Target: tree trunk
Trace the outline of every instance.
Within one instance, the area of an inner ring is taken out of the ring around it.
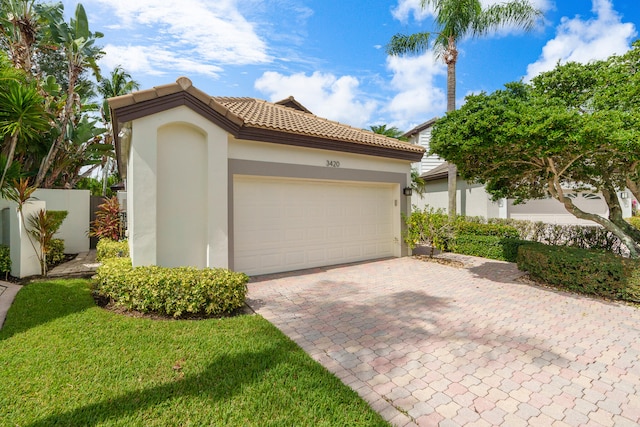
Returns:
[[[45,178],[46,174],[51,167],[56,156],[59,148],[65,140],[67,131],[67,127],[72,117],[75,100],[75,85],[77,81],[78,75],[75,70],[73,64],[69,64],[69,77],[67,97],[60,124],[61,131],[59,136],[53,143],[47,155],[42,162],[35,181],[34,186],[39,187],[41,186]]]
[[[558,197],[557,193],[553,196],[562,203],[567,211],[578,218],[588,220],[595,222],[618,237],[623,244],[628,248],[631,258],[640,258],[640,246],[630,235],[625,232],[624,228],[615,223],[609,219],[596,214],[585,212],[574,205],[571,199],[563,196]]]
[[[447,112],[454,111],[456,108],[456,66],[458,52],[456,48],[455,39],[449,36],[449,45],[445,54],[445,61],[447,65]],[[448,167],[448,215],[450,220],[454,220],[457,213],[457,168],[455,164],[449,162]]]
[[[15,133],[10,137],[9,147],[9,151],[7,155],[6,162],[2,175],[0,179],[0,189],[3,188],[5,182],[6,174],[10,167],[12,163],[16,148],[18,139],[17,133]]]
[[[640,242],[640,230],[634,227],[623,218],[622,211],[615,188],[610,183],[602,189],[602,193],[609,208],[609,219],[620,228],[637,243]]]

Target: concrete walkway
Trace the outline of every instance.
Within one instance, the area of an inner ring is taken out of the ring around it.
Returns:
[[[274,324],[344,382],[355,390],[389,421],[396,426],[636,426],[640,424],[640,309],[550,290],[521,283],[517,279],[521,274],[513,264],[468,257],[467,268],[456,268],[410,258],[401,258],[299,273],[257,277],[249,284],[248,303],[258,313]]]
[[[81,253],[76,256],[73,260],[59,265],[52,269],[48,274],[49,279],[57,278],[88,277],[94,275],[98,265],[95,260],[95,250],[90,250],[89,252]],[[14,283],[0,281],[0,327],[1,329],[8,311],[15,297],[22,286]]]

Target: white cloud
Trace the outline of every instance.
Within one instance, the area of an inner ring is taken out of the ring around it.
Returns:
[[[434,15],[433,9],[430,5],[424,8],[422,6],[422,0],[398,0],[398,5],[392,11],[392,16],[396,19],[402,22],[408,21],[409,17],[413,16],[414,20],[421,21]],[[534,7],[544,12],[549,10],[553,7],[552,0],[529,0],[529,3]],[[481,5],[484,7],[504,3],[506,0],[480,0]]]
[[[529,80],[542,72],[554,69],[559,60],[562,63],[574,61],[575,62],[586,63],[590,61],[605,59],[614,54],[622,54],[629,49],[630,43],[637,33],[635,27],[632,23],[623,23],[619,14],[613,8],[611,0],[593,0],[592,10],[595,17],[585,20],[578,16],[571,19],[564,17],[556,30],[556,37],[546,43],[538,60],[527,67],[527,74],[524,80]]]
[[[393,120],[393,125],[401,129],[407,129],[413,125],[421,123],[441,114],[446,110],[446,92],[436,85],[435,80],[437,76],[446,75],[446,67],[442,62],[435,59],[432,53],[428,52],[422,55],[413,57],[397,57],[391,56],[387,58],[387,68],[394,74],[390,83],[393,90],[397,93],[388,104],[385,109],[391,116]]]
[[[359,82],[355,77],[347,76],[337,77],[330,73],[314,72],[311,76],[304,73],[297,73],[286,76],[277,72],[265,72],[255,83],[255,88],[268,96],[271,101],[278,101],[292,96],[316,115],[357,127],[365,127],[377,105],[375,101],[363,98],[358,90]]]
[[[266,42],[258,35],[254,24],[248,21],[239,11],[235,0],[86,0],[94,5],[93,12],[114,14],[114,17],[101,17],[109,19],[107,28],[115,29],[127,37],[124,42],[116,41],[112,36],[112,42],[109,46],[109,63],[120,63],[133,73],[135,67],[150,74],[162,74],[169,71],[185,74],[197,73],[211,76],[220,71],[220,66],[229,64],[238,65],[268,63],[273,59],[268,55]],[[91,22],[102,22],[94,18]]]
[[[103,48],[106,54],[100,61],[101,68],[112,69],[119,65],[125,66],[126,70],[132,74],[145,74],[155,76],[165,75],[170,72],[173,74],[188,74],[195,73],[205,75],[212,78],[217,78],[222,69],[217,66],[208,64],[178,55],[173,51],[166,50],[156,46],[144,47],[146,46],[116,46],[109,44]]]
[[[416,21],[420,21],[426,18],[431,15],[431,8],[422,8],[421,4],[421,0],[399,0],[397,7],[392,10],[392,16],[396,19],[402,22],[406,22],[412,14]]]

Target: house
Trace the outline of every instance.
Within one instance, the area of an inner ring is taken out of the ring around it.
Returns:
[[[401,238],[402,215],[410,212],[410,199],[402,193],[410,184],[411,164],[422,159],[424,148],[315,116],[291,97],[275,104],[252,98],[212,97],[194,87],[188,78],[181,77],[174,83],[110,99],[119,171],[126,183],[129,244],[133,265],[223,267],[253,275],[293,270],[387,257],[399,257],[409,253]]]
[[[522,204],[514,205],[512,200],[502,199],[494,202],[481,184],[470,183],[458,177],[457,182],[457,209],[459,214],[470,216],[481,216],[487,218],[509,218],[557,224],[571,224],[594,225],[592,221],[582,220],[567,212],[563,204],[552,198],[532,200]],[[414,128],[403,135],[409,142],[425,147],[425,153],[420,162],[414,163],[413,167],[425,182],[425,191],[423,195],[413,194],[411,204],[416,209],[423,209],[427,206],[447,211],[448,205],[448,191],[447,174],[448,164],[437,156],[429,153],[432,127],[438,118],[434,118]],[[606,217],[608,213],[608,207],[600,194],[587,191],[575,191],[567,188],[566,193],[580,209]],[[629,191],[623,191],[618,194],[624,217],[632,217],[632,205]]]

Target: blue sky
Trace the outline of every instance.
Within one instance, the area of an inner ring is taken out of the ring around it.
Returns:
[[[430,53],[408,57],[388,57],[383,48],[393,34],[429,31],[433,28],[430,11],[420,8],[420,0],[83,0],[83,4],[89,16],[91,30],[105,33],[101,43],[106,53],[100,64],[104,74],[120,64],[145,88],[173,82],[180,76],[188,76],[196,87],[214,96],[246,96],[276,101],[292,95],[315,114],[358,127],[386,124],[406,130],[433,117],[442,115],[446,108],[446,67]],[[624,53],[639,35],[640,7],[637,0],[529,0],[544,12],[544,17],[534,31],[527,33],[507,28],[480,39],[463,40],[459,45],[457,99],[460,106],[466,94],[499,89],[507,82],[528,78],[568,60],[584,62]],[[67,14],[72,13],[78,2],[63,0]],[[480,0],[485,4],[496,3],[501,0]]]

